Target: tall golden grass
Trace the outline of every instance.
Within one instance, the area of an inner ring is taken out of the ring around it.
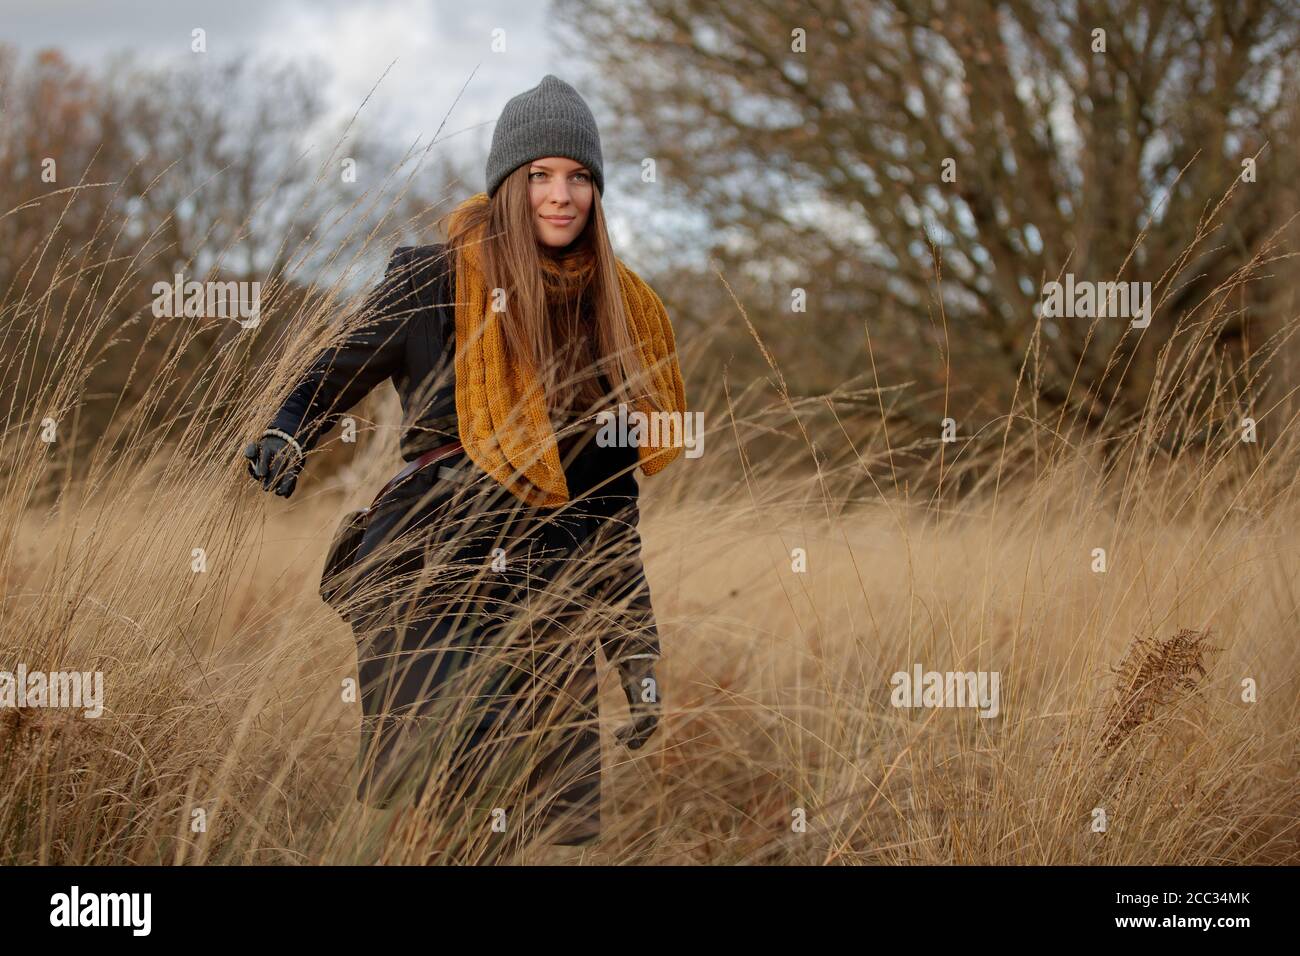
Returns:
[[[831,396],[788,396],[780,378],[781,353],[798,345],[754,335],[774,370],[769,383],[731,383],[703,368],[685,343],[688,376],[693,403],[708,423],[705,455],[641,482],[646,565],[665,654],[659,673],[666,717],[651,746],[631,754],[611,741],[625,708],[613,675],[602,670],[605,815],[602,841],[582,850],[553,850],[542,833],[510,842],[438,799],[409,812],[374,810],[353,799],[359,708],[339,692],[356,667],[353,635],[317,597],[316,582],[330,534],[344,508],[366,502],[397,465],[392,399],[367,437],[361,466],[303,486],[290,502],[265,495],[246,477],[238,449],[261,428],[351,300],[340,281],[300,316],[274,313],[254,334],[225,336],[199,375],[176,371],[197,330],[223,320],[149,319],[166,348],[142,403],[123,409],[111,435],[70,457],[80,384],[95,361],[133,358],[80,347],[103,336],[91,285],[77,308],[51,309],[43,288],[11,289],[3,302],[5,380],[26,383],[7,405],[0,456],[8,465],[0,500],[0,668],[103,670],[107,711],[98,721],[51,708],[0,712],[0,862],[49,864],[531,862],[817,864],[1177,864],[1298,862],[1297,784],[1299,552],[1294,545],[1296,429],[1285,402],[1254,408],[1262,443],[1239,440],[1240,396],[1276,353],[1264,347],[1249,370],[1226,368],[1211,343],[1234,290],[1223,288],[1196,316],[1155,316],[1163,357],[1145,416],[1090,432],[1025,400],[993,422],[962,422],[957,445],[871,423],[879,392],[852,385]],[[1000,713],[892,707],[890,675],[919,663],[927,670],[1000,672]],[[93,275],[101,255],[126,256],[117,236],[58,262],[51,286]],[[141,260],[113,294],[140,298],[162,268]],[[250,373],[250,341],[279,333],[273,366]],[[64,343],[48,368],[32,351],[38,340]],[[809,413],[831,409],[837,428],[811,430]],[[1195,449],[1169,439],[1207,429],[1212,439]],[[39,441],[44,416],[60,422],[59,440]],[[1215,403],[1182,401],[1211,383]],[[206,572],[193,571],[193,548],[206,551]],[[1106,571],[1094,571],[1093,548],[1106,549]],[[1242,699],[1247,678],[1259,685],[1256,703]],[[1242,264],[1243,283],[1269,259]],[[793,569],[793,549],[805,551],[806,572]],[[152,401],[179,388],[180,402]]]

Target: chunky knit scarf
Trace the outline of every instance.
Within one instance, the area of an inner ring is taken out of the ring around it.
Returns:
[[[541,276],[553,338],[562,354],[557,373],[556,394],[552,396],[552,422],[568,424],[573,421],[577,410],[599,406],[606,397],[605,382],[600,379],[594,328],[590,322],[596,261],[594,250],[585,244],[581,249],[561,256],[543,250],[540,258]]]
[[[595,273],[595,255],[589,248],[579,252],[561,256],[554,256],[544,251],[540,257],[542,265],[542,278],[548,303],[561,307],[570,305],[582,294],[587,293]]]
[[[508,362],[503,324],[510,312],[494,313],[476,252],[482,237],[470,237],[465,246],[465,266],[456,275],[455,308],[455,395],[460,440],[469,458],[527,505],[558,507],[569,501],[569,492],[543,389],[529,361]],[[646,283],[620,261],[616,260],[621,292],[641,362],[650,370],[648,379],[659,410],[685,415],[685,398],[672,327],[662,301]],[[638,447],[640,467],[646,475],[656,474],[681,455],[681,448],[643,445]],[[585,266],[573,262],[544,278],[549,296],[557,281],[579,287],[591,278],[581,274]],[[648,416],[656,407],[640,397],[634,407]],[[478,193],[457,210],[459,214],[472,203],[488,201],[485,193]]]

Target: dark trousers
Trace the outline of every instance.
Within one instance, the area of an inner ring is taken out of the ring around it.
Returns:
[[[608,511],[609,484],[589,497],[585,493],[630,462],[627,449],[603,449],[590,440],[571,452],[565,468],[573,504],[557,510],[525,507],[462,455],[427,468],[389,494],[373,513],[357,559],[365,569],[360,591],[363,611],[354,619],[362,709],[359,798],[379,807],[409,799],[464,813],[468,826],[482,827],[485,837],[537,835],[551,843],[584,843],[598,835],[600,823],[600,745],[593,624],[584,587],[584,552]],[[443,467],[453,468],[460,475],[444,478]]]

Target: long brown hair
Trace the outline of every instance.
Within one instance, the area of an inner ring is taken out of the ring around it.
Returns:
[[[465,246],[476,242],[476,257],[488,289],[504,289],[510,318],[504,325],[506,344],[513,360],[525,355],[544,383],[553,421],[586,414],[615,400],[630,402],[646,393],[646,375],[628,317],[598,190],[594,190],[587,225],[570,246],[553,254],[536,239],[528,187],[529,164],[523,164],[506,178],[490,200],[463,204],[446,217],[449,247],[457,274],[462,274]],[[611,391],[605,391],[602,374]]]

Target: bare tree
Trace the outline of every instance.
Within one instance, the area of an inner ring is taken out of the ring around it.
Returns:
[[[1231,280],[1295,211],[1278,201],[1295,170],[1293,94],[1300,65],[1300,9],[1290,0],[757,0],[739,4],[654,0],[630,6],[606,0],[559,0],[560,18],[582,36],[608,106],[610,150],[635,170],[643,155],[656,160],[657,184],[628,187],[653,190],[706,218],[725,271],[754,278],[752,303],[767,300],[766,330],[798,329],[782,355],[805,354],[803,384],[826,387],[874,362],[881,379],[913,381],[920,393],[1005,406],[1030,355],[1021,397],[1071,412],[1091,425],[1137,413],[1146,400],[1158,359],[1177,322],[1197,313],[1214,291],[1232,287],[1242,301],[1214,327],[1220,341],[1241,343],[1246,317],[1259,318],[1266,334],[1277,282],[1236,287]],[[1035,332],[1042,286],[1066,272],[1091,281],[1151,281],[1161,312],[1143,335],[1122,320],[1046,319]],[[810,316],[791,314],[790,287],[807,288]],[[1255,158],[1257,181],[1242,182],[1243,161]]]

